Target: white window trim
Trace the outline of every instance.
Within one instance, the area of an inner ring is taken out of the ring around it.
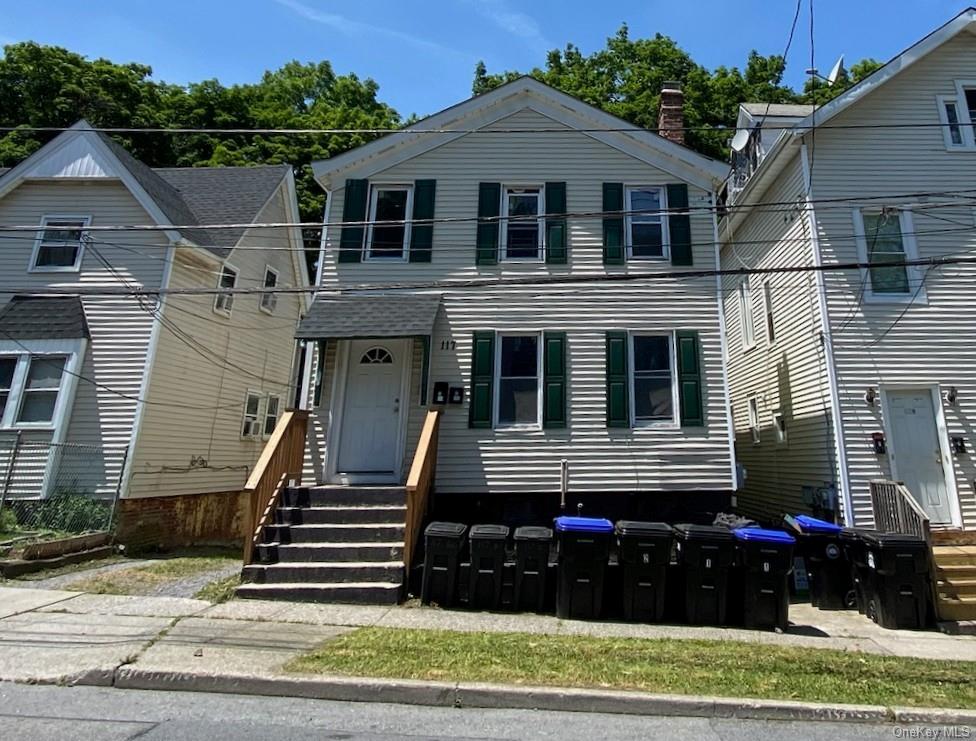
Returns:
[[[259,304],[259,309],[263,312],[269,315],[273,315],[277,304],[278,293],[263,293],[260,295]],[[280,272],[269,265],[266,265],[262,283],[262,287],[266,289],[266,280],[269,273],[275,275],[275,284],[273,288],[280,288]],[[272,298],[271,306],[267,307],[265,302],[268,297]]]
[[[217,314],[229,318],[231,317],[236,297],[236,294],[229,294],[217,293],[214,298],[213,311]],[[234,285],[230,288],[236,288],[240,277],[240,272],[236,267],[229,263],[223,263],[219,272],[216,286],[218,290],[223,289],[222,283],[224,270],[231,270],[234,274]],[[219,305],[222,297],[226,297],[230,299],[230,308],[225,308]]]
[[[670,236],[667,197],[667,187],[658,185],[626,185],[624,189],[624,203],[627,214],[625,218],[625,231],[624,238],[627,260],[658,262],[670,260]],[[633,210],[631,200],[631,195],[634,191],[655,190],[659,192],[659,199],[661,206],[660,216],[662,231],[662,256],[658,257],[648,256],[633,256],[632,228]]]
[[[239,426],[240,438],[243,440],[258,440],[262,438],[264,419],[264,393],[250,389],[245,392],[245,398],[242,410],[242,418]],[[248,403],[252,397],[258,400],[257,410],[254,416],[254,421],[257,426],[257,432],[254,434],[245,434],[245,428],[249,415],[247,411],[247,407]]]
[[[55,432],[54,440],[62,438],[68,422],[86,345],[86,340],[30,340],[14,341],[0,339],[0,356],[17,360],[6,407],[0,418],[0,430],[50,430]],[[52,420],[48,422],[17,422],[22,404],[29,363],[32,356],[51,356],[66,357]]]
[[[869,268],[860,268],[861,279],[864,286],[863,302],[873,304],[896,304],[927,303],[927,295],[924,285],[921,285],[922,276],[917,266],[906,266],[909,289],[905,294],[883,293],[875,293],[871,282]],[[914,225],[910,209],[897,209],[906,262],[918,259],[918,248],[914,233]],[[868,260],[868,249],[862,209],[853,209],[852,216],[859,263],[866,264]]]
[[[755,325],[754,320],[750,282],[748,275],[738,283],[737,291],[739,306],[740,328],[741,342],[743,351],[747,351],[756,346]]]
[[[493,429],[502,430],[541,430],[543,421],[543,356],[544,352],[542,332],[537,331],[507,331],[503,332],[496,332],[493,373],[493,386],[495,390],[493,394]],[[507,337],[526,337],[535,336],[537,341],[537,361],[536,368],[537,390],[537,422],[528,424],[508,424],[499,422],[501,370],[502,338]]]
[[[936,95],[937,109],[943,135],[945,148],[948,150],[962,150],[967,148],[967,138],[964,130],[968,128],[972,131],[972,127],[968,125],[963,117],[958,97],[954,96]],[[960,131],[961,143],[957,144],[952,141],[950,129],[951,125],[946,114],[945,107],[949,105],[955,106],[958,124],[957,125]]]
[[[680,427],[679,416],[680,400],[679,395],[675,336],[673,332],[636,331],[628,333],[628,383],[629,419],[631,428],[656,428],[673,429]],[[666,337],[669,344],[669,356],[672,396],[672,418],[668,420],[637,420],[636,415],[634,341],[635,337]]]
[[[264,440],[269,439],[273,433],[274,427],[270,433],[266,431],[267,423],[269,417],[270,403],[270,399],[276,399],[277,403],[275,419],[275,427],[280,420],[283,414],[282,401],[283,397],[279,394],[268,394],[266,397],[262,417],[261,435]]]
[[[29,273],[80,272],[84,251],[86,234],[83,230],[75,260],[73,266],[38,266],[37,262],[46,226],[52,221],[72,220],[83,222],[83,226],[89,226],[91,222],[91,215],[69,214],[46,214],[42,216],[40,228],[37,232],[30,262]]]
[[[758,398],[755,394],[747,398],[747,407],[748,423],[752,444],[757,445],[761,443],[761,432],[759,411]]]
[[[957,145],[951,148],[958,150],[959,149],[972,149],[976,148],[976,133],[974,129],[975,122],[970,119],[968,108],[965,101],[965,93],[966,89],[971,89],[976,90],[976,80],[955,80],[956,94],[956,105],[962,131],[962,136],[964,145],[961,147]]]
[[[772,420],[774,436],[776,440],[777,444],[784,445],[788,444],[788,437],[789,433],[785,415],[781,409],[776,409],[772,414]],[[783,422],[782,427],[779,422],[781,419]]]
[[[408,261],[412,234],[412,223],[414,188],[413,184],[395,183],[370,183],[369,211],[368,219],[369,223],[366,230],[363,253],[363,261],[378,263],[402,263]],[[372,257],[371,252],[379,191],[405,191],[407,195],[405,210],[406,215],[404,237],[402,254],[400,258],[382,257]]]
[[[546,210],[544,184],[502,184],[501,191],[499,249],[499,261],[511,263],[543,263],[545,259],[545,218]],[[508,246],[508,198],[510,190],[538,189],[538,219],[537,258],[511,258],[507,256]]]
[[[775,345],[776,341],[776,335],[775,316],[773,310],[773,300],[771,280],[767,279],[761,283],[762,290],[763,320],[767,344],[771,347]]]

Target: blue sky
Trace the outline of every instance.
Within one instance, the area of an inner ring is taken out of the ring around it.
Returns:
[[[46,0],[39,2],[0,0],[0,44],[24,40],[60,45],[91,57],[103,56],[118,62],[137,61],[151,65],[156,78],[177,84],[216,77],[226,84],[250,81],[292,59],[303,61],[330,60],[338,73],[354,72],[380,83],[380,97],[403,114],[434,112],[469,96],[474,64],[482,58],[490,71],[525,70],[544,65],[546,50],[573,42],[586,53],[596,50],[626,21],[633,37],[662,33],[673,37],[696,61],[708,67],[742,66],[751,48],[765,54],[782,53],[795,5],[792,0],[521,0],[440,0],[436,2],[377,0],[335,2],[328,0],[87,0]],[[815,0],[815,44],[817,65],[824,74],[842,52],[850,63],[868,55],[885,61],[965,8],[962,2],[947,0]],[[804,7],[789,63],[788,82],[799,87],[810,54],[807,2]]]

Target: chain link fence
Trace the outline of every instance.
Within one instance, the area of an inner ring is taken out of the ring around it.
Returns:
[[[113,450],[97,445],[51,442],[50,433],[21,431],[0,435],[0,538],[11,536],[44,535],[52,536],[111,531],[120,487],[120,480],[125,460],[125,449]]]

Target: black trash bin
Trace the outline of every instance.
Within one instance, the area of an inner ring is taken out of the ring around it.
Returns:
[[[860,614],[866,614],[868,602],[870,597],[869,591],[873,584],[874,580],[867,563],[867,544],[861,535],[873,533],[878,531],[850,528],[844,528],[840,534],[840,540],[846,558],[849,564],[856,608]]]
[[[850,566],[847,560],[841,540],[842,526],[805,515],[787,516],[784,520],[788,530],[797,537],[797,552],[804,560],[808,574],[811,604],[820,609],[846,609],[855,606],[855,595]]]
[[[930,601],[930,581],[929,548],[923,539],[908,534],[872,532],[859,534],[866,546],[867,577],[868,583],[866,591],[867,602],[866,615],[883,627],[893,629],[919,629],[927,626]]]
[[[615,528],[618,546],[618,559],[622,572],[623,614],[626,621],[659,622],[663,617],[665,606],[666,571],[670,560],[673,538],[672,528],[666,523],[619,520]]]
[[[786,630],[788,623],[789,594],[789,576],[793,567],[792,563],[795,540],[790,534],[781,531],[756,528],[740,528],[732,532],[736,542],[736,585],[742,588],[736,598],[741,601],[741,615],[743,625],[748,628]]]
[[[552,529],[544,527],[524,526],[516,529],[514,536],[515,546],[515,570],[514,609],[522,611],[544,612],[545,604],[549,560],[552,537]]]
[[[728,581],[729,572],[733,559],[735,542],[731,531],[724,527],[679,524],[674,526],[675,542],[679,571],[684,593],[684,616],[687,621],[694,624],[723,625],[726,620]]]
[[[506,543],[510,528],[502,525],[473,525],[470,530],[468,536],[470,548],[470,568],[468,598],[469,608],[476,609],[498,610],[501,605],[503,570],[506,554]]]
[[[613,531],[613,524],[607,519],[562,516],[555,519],[555,529],[557,536],[558,574],[557,581],[556,614],[561,618],[597,619],[602,611],[603,587]]]
[[[460,558],[465,542],[466,525],[458,523],[444,522],[431,522],[425,530],[425,557],[421,595],[422,604],[435,603],[445,607],[454,605],[457,591],[458,569]]]

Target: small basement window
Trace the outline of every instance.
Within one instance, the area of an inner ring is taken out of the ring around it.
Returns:
[[[260,304],[260,308],[267,313],[272,314],[276,308],[277,300],[277,293],[272,291],[261,294]],[[278,272],[272,268],[267,266],[265,272],[263,287],[267,289],[277,289],[279,276]]]
[[[89,225],[91,220],[90,216],[66,217],[45,216],[42,220],[42,230],[38,236],[32,261],[32,271],[76,271],[80,269],[83,250],[84,228]]]
[[[238,271],[230,265],[223,265],[218,281],[218,289],[232,289],[236,288],[238,275]],[[214,311],[229,317],[232,311],[234,300],[234,294],[230,293],[219,293],[215,298]]]

